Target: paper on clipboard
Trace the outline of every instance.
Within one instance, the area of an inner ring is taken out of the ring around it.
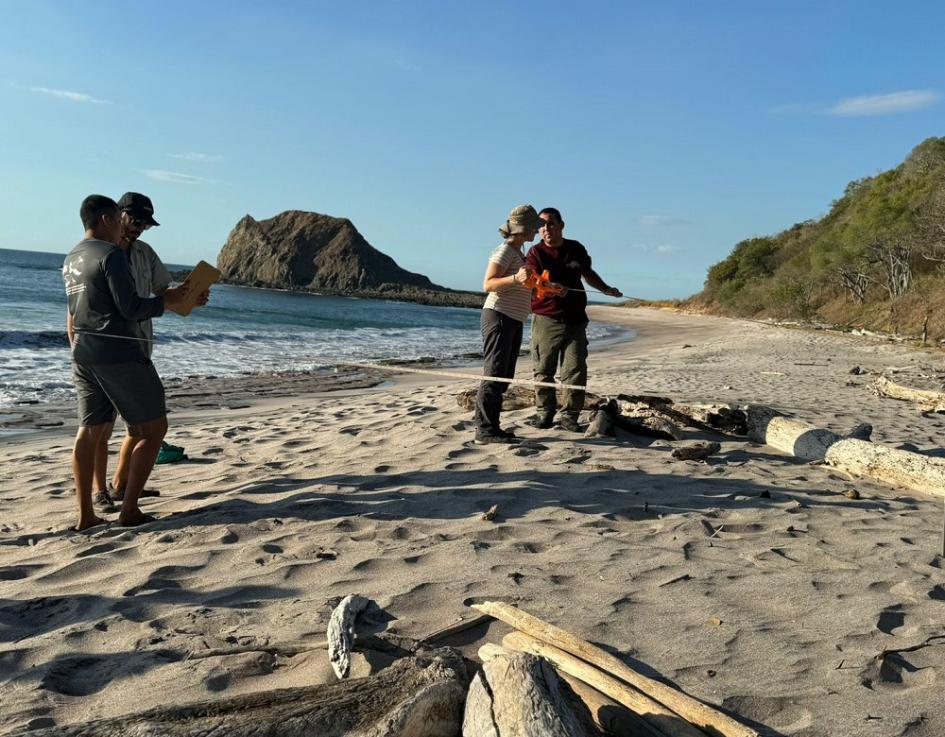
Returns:
[[[186,278],[180,288],[184,293],[184,299],[180,304],[175,306],[174,311],[182,316],[188,316],[196,304],[198,297],[220,278],[221,272],[213,266],[204,261],[200,261]]]

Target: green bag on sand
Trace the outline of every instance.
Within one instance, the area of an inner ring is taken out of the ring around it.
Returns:
[[[166,442],[162,441],[161,447],[155,464],[166,464],[173,463],[188,459],[183,447],[172,445]]]

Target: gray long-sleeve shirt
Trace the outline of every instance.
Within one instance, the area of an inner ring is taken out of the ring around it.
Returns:
[[[95,239],[86,239],[77,244],[65,259],[62,273],[76,337],[73,347],[73,360],[89,364],[131,362],[147,360],[139,344],[140,333],[136,321],[164,314],[163,297],[143,298],[137,294],[126,254],[111,243]]]

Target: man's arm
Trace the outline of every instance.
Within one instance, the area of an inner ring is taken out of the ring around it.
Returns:
[[[70,346],[73,345],[75,336],[74,331],[73,320],[73,316],[70,310],[67,307],[66,318],[66,325],[67,335]]]
[[[116,250],[105,258],[103,265],[106,280],[114,302],[120,315],[127,319],[141,320],[162,315],[164,311],[164,297],[143,298],[138,295],[131,275],[127,259],[122,252]]]
[[[588,269],[583,275],[584,280],[592,287],[609,296],[614,297],[622,297],[623,295],[620,290],[606,284],[598,274],[592,269]]]

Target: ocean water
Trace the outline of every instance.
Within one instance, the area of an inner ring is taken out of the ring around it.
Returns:
[[[154,363],[162,377],[245,375],[260,372],[313,370],[346,362],[369,362],[388,359],[412,360],[421,358],[450,359],[481,351],[478,310],[350,298],[217,285],[212,288],[210,304],[184,318],[172,313],[155,319]],[[72,398],[70,356],[65,331],[66,300],[60,271],[65,255],[0,249],[0,410],[24,402],[56,402]],[[617,330],[592,322],[589,337],[594,341],[614,336]],[[168,265],[172,271],[189,267]]]

